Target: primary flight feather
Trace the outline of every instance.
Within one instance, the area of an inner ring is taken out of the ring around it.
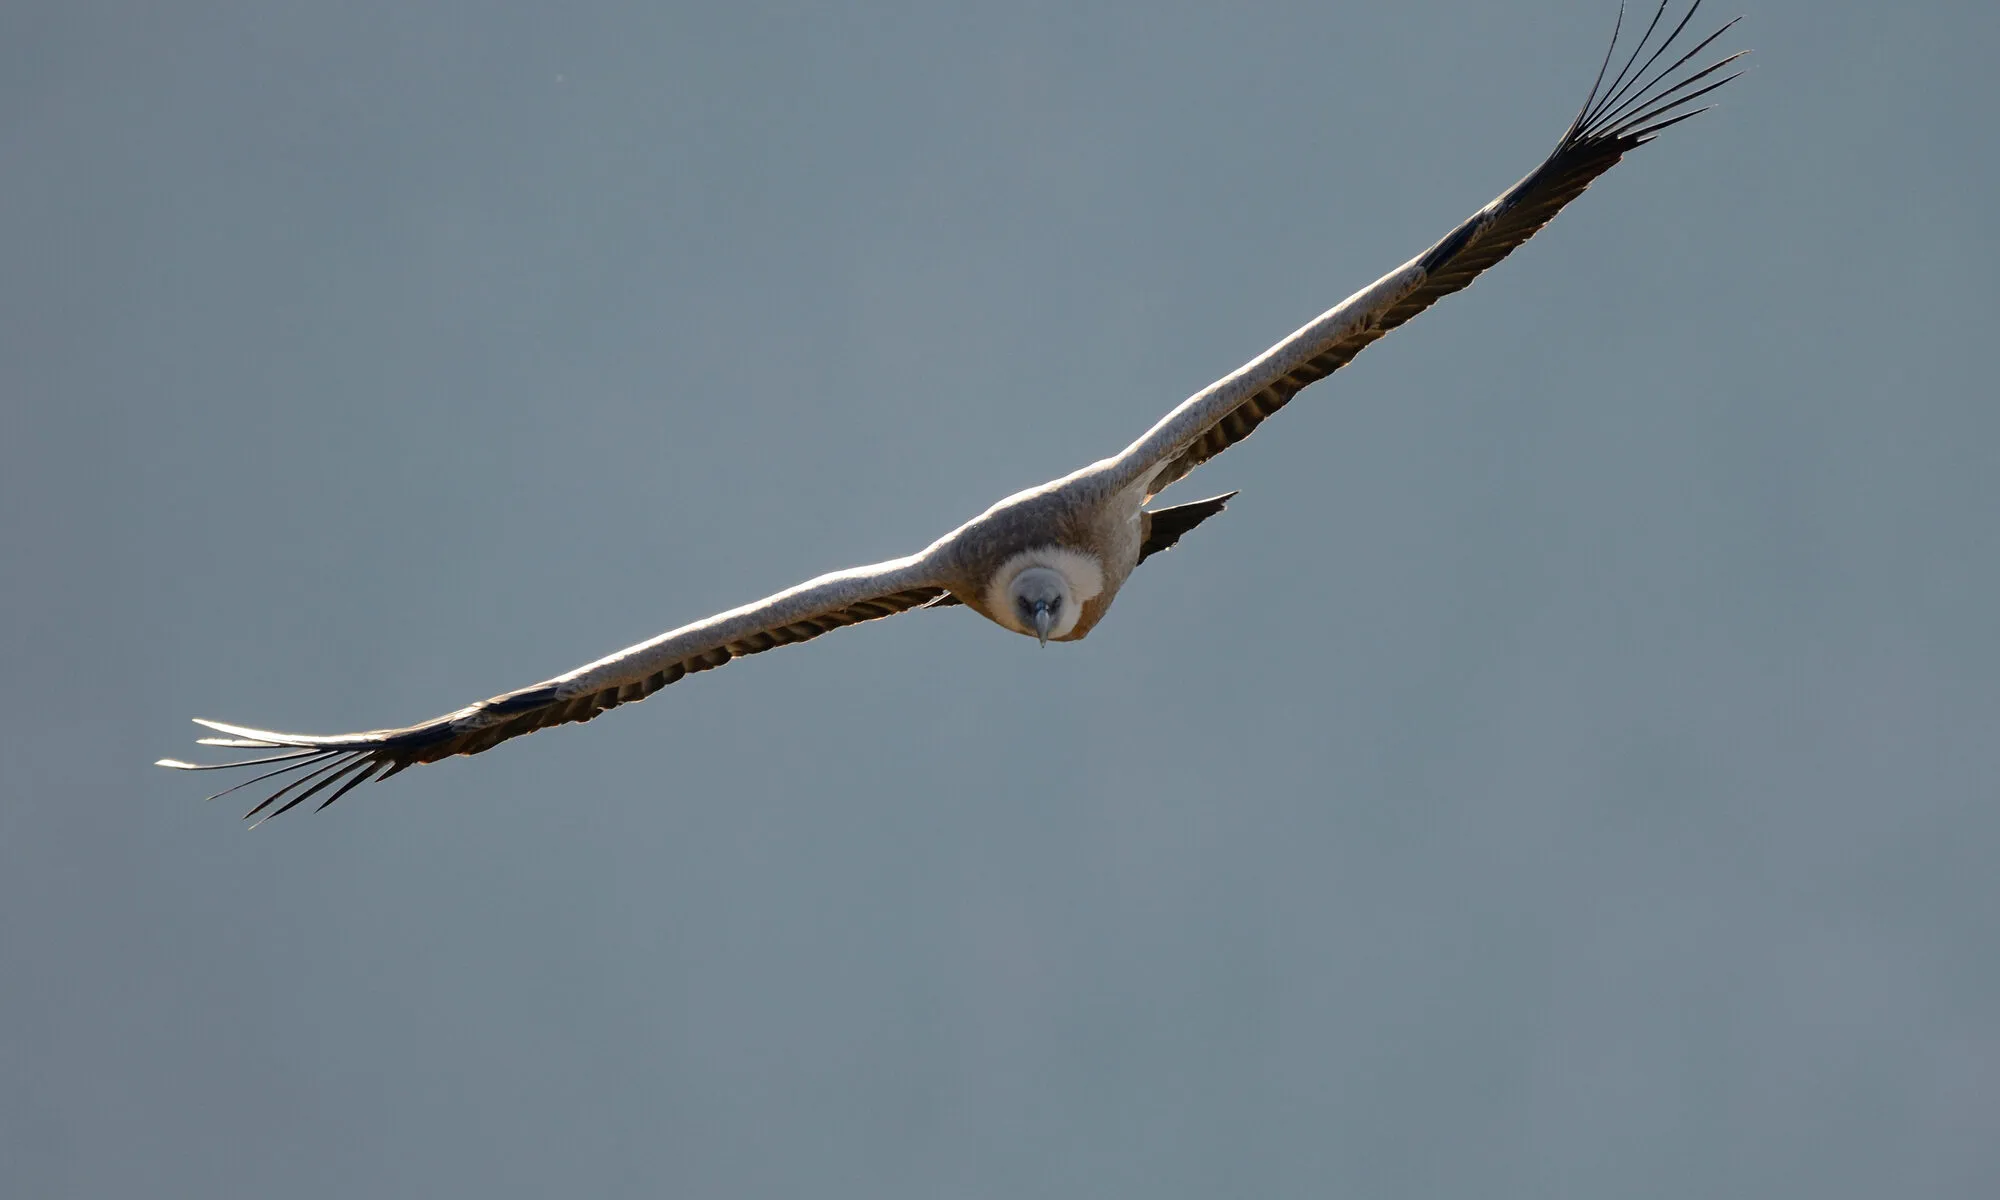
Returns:
[[[1702,110],[1692,104],[1736,76],[1721,73],[1741,52],[1697,68],[1688,65],[1736,22],[1731,21],[1684,51],[1669,55],[1701,4],[1696,0],[1659,40],[1671,0],[1662,0],[1629,57],[1610,75],[1624,14],[1582,109],[1547,158],[1524,178],[1419,254],[1175,408],[1125,450],[1051,482],[1009,497],[912,556],[824,575],[750,604],[697,621],[543,682],[411,726],[329,736],[283,733],[197,719],[222,736],[200,738],[200,744],[273,753],[208,765],[163,758],[158,765],[185,771],[270,767],[217,796],[272,779],[280,781],[246,816],[268,818],[318,796],[321,809],[360,784],[453,755],[478,753],[511,738],[560,724],[586,721],[692,674],[765,650],[808,640],[837,628],[917,609],[963,604],[1007,629],[1047,642],[1081,639],[1095,626],[1135,567],[1223,508],[1227,495],[1169,508],[1144,509],[1149,499],[1249,434],[1303,389],[1340,368],[1369,344],[1476,277],[1521,244],[1627,152]]]

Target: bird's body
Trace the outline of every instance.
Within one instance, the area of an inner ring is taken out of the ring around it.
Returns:
[[[162,765],[189,770],[276,764],[242,786],[276,776],[295,776],[250,812],[280,812],[332,788],[321,807],[361,783],[452,755],[477,753],[507,739],[558,724],[590,720],[603,711],[650,695],[687,675],[848,625],[915,609],[962,604],[1008,630],[1047,641],[1079,641],[1100,622],[1138,565],[1223,508],[1229,496],[1149,511],[1145,506],[1155,495],[1248,434],[1305,387],[1343,366],[1361,350],[1505,256],[1631,149],[1694,112],[1684,106],[1734,76],[1702,84],[1737,54],[1697,71],[1674,74],[1726,29],[1726,25],[1656,72],[1653,67],[1688,24],[1698,0],[1642,62],[1668,4],[1663,1],[1631,57],[1606,86],[1603,70],[1575,121],[1543,164],[1433,245],[1175,408],[1124,450],[1046,484],[1009,496],[912,556],[825,575],[745,606],[689,624],[549,680],[407,727],[331,736],[287,734],[201,721],[226,737],[201,739],[206,744],[277,752],[243,762],[199,765],[161,759]]]
[[[1008,595],[1009,584],[1023,571],[1039,568],[1059,575],[1066,586],[1068,610],[1057,613],[1046,640],[1081,640],[1102,617],[1119,589],[1138,562],[1144,537],[1143,495],[1139,489],[1112,487],[1100,463],[1090,468],[1005,499],[932,545],[941,576],[955,599],[1003,627],[1036,637],[1032,623],[1025,623]]]

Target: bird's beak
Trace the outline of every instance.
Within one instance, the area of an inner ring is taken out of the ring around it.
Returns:
[[[1045,647],[1052,623],[1052,619],[1047,602],[1037,602],[1033,614],[1035,627],[1039,643]]]

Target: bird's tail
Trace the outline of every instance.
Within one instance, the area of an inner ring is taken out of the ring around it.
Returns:
[[[1183,535],[1223,509],[1237,493],[1233,491],[1216,497],[1147,512],[1146,535],[1142,545],[1138,561],[1142,563],[1150,556],[1173,547]]]

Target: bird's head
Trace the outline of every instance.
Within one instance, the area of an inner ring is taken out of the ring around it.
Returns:
[[[983,611],[1003,626],[1036,639],[1045,645],[1051,639],[1063,640],[1077,629],[1086,605],[1105,591],[1105,575],[1100,559],[1087,551],[1059,545],[1039,545],[1011,555],[992,574],[985,591]]]
[[[1021,632],[1032,633],[1044,645],[1051,636],[1059,637],[1075,627],[1079,608],[1070,583],[1060,571],[1048,566],[1027,566],[1013,575],[1007,586],[1008,613]]]

